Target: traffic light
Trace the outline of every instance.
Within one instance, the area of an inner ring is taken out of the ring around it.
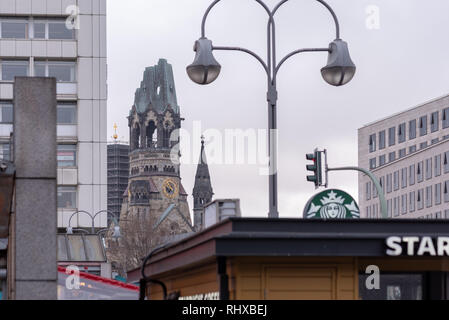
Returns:
[[[321,152],[317,150],[315,150],[313,154],[308,154],[306,155],[306,159],[314,162],[315,163],[306,166],[307,171],[311,171],[314,175],[309,175],[307,176],[307,180],[308,182],[312,182],[314,183],[316,188],[320,187],[322,184],[322,161]]]

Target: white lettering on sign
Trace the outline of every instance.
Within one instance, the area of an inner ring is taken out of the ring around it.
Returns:
[[[426,236],[421,238],[417,237],[403,237],[393,236],[386,239],[387,250],[386,254],[390,256],[399,256],[403,254],[403,247],[406,246],[406,256],[422,256],[426,255],[433,256],[449,256],[449,237],[437,237],[436,239],[432,239],[432,237]]]

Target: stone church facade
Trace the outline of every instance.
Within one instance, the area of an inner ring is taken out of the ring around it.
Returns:
[[[180,153],[176,146],[180,143],[180,136],[172,133],[181,128],[180,108],[177,102],[172,66],[164,59],[160,59],[157,65],[145,69],[143,81],[136,91],[134,103],[129,113],[128,122],[130,133],[129,174],[128,186],[124,194],[120,217],[121,239],[111,239],[112,229],[109,230],[107,245],[108,260],[112,263],[113,269],[124,275],[126,271],[139,266],[146,255],[154,248],[169,241],[177,239],[183,234],[190,233],[200,230],[204,205],[212,200],[213,193],[206,159],[203,137],[200,159],[195,179],[195,186],[193,192],[194,214],[195,226],[192,222],[186,192],[182,184],[180,172]]]
[[[168,230],[172,235],[192,231],[186,222],[191,223],[189,206],[187,200],[187,194],[182,184],[180,174],[179,153],[172,150],[175,145],[179,143],[179,138],[174,141],[169,140],[173,132],[181,127],[180,107],[177,102],[172,66],[162,58],[156,66],[146,68],[141,86],[136,91],[134,104],[131,109],[128,119],[130,131],[130,170],[128,188],[124,195],[121,215],[121,219],[129,220],[142,215],[149,215],[151,221],[155,224],[172,204],[184,218],[174,212],[169,214],[162,224],[165,228],[160,230]]]

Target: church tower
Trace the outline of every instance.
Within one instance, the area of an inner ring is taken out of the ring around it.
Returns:
[[[195,182],[193,191],[194,205],[194,225],[196,230],[199,231],[202,226],[202,220],[204,205],[212,201],[213,193],[208,165],[205,152],[204,139],[203,135],[201,143],[202,143],[200,157],[195,178]]]
[[[170,139],[173,132],[181,127],[180,107],[178,106],[172,67],[165,59],[160,59],[157,65],[146,68],[140,87],[136,91],[134,104],[131,109],[128,119],[130,131],[130,151],[129,155],[130,167],[128,188],[124,195],[122,211],[126,216],[128,220],[143,215],[149,217],[153,225],[160,219],[163,214],[175,206],[181,214],[170,214],[164,223],[170,234],[162,234],[168,236],[190,231],[186,222],[191,222],[187,199],[187,195],[181,183],[179,157],[179,152],[172,152],[172,148],[179,143],[179,137],[174,141]]]

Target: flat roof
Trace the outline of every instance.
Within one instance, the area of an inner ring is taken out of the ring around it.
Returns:
[[[435,102],[443,99],[449,97],[449,94],[448,94],[435,98],[428,101],[412,107],[402,111],[398,112],[395,113],[389,116],[387,116],[364,125],[360,128],[358,129],[360,130],[367,127],[371,126],[375,124],[394,117],[402,114],[416,109]]]
[[[147,276],[156,275],[208,261],[220,256],[229,257],[259,257],[263,256],[278,257],[387,257],[385,239],[391,236],[449,237],[449,220],[425,220],[381,219],[377,220],[369,219],[340,220],[249,218],[230,218],[222,222],[178,242],[171,244],[157,252],[150,260],[145,269]],[[128,272],[128,281],[136,281],[141,277],[140,268]]]

